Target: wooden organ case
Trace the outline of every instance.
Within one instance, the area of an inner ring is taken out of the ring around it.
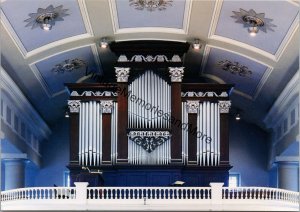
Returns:
[[[70,169],[71,183],[78,181],[89,181],[91,186],[168,186],[177,180],[184,181],[186,186],[208,186],[210,182],[223,182],[228,185],[228,172],[231,167],[229,161],[229,136],[228,115],[231,104],[229,98],[233,85],[225,84],[191,83],[189,78],[185,79],[185,70],[183,66],[183,58],[189,47],[187,43],[157,41],[153,42],[138,41],[128,42],[111,43],[110,47],[117,57],[117,61],[114,67],[115,71],[104,73],[104,77],[97,83],[66,84],[70,93],[68,104],[70,112],[70,161],[67,167]]]

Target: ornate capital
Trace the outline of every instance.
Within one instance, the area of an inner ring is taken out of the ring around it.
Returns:
[[[102,113],[112,113],[113,103],[113,101],[111,100],[104,100],[106,101],[102,101],[100,102],[102,110]]]
[[[149,153],[150,153],[156,149],[157,147],[161,145],[169,139],[171,135],[170,135],[169,131],[130,131],[128,135],[129,139],[136,143],[136,144],[140,146]]]
[[[198,111],[199,105],[199,101],[191,101],[187,100],[187,106],[186,104],[187,110],[187,112],[190,113],[197,113]]]
[[[79,113],[81,102],[80,104],[80,100],[68,100],[68,106],[71,114],[72,113]]]
[[[227,101],[218,101],[218,105],[220,110],[220,113],[229,113],[229,110],[231,105],[231,101],[229,100]]]
[[[184,71],[184,67],[169,67],[169,71],[171,79],[171,82],[182,82],[183,75]]]
[[[117,82],[128,82],[129,73],[130,68],[119,67],[115,67],[116,76],[117,78]]]

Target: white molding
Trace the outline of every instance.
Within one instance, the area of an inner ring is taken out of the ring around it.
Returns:
[[[181,40],[177,39],[170,39],[156,38],[148,37],[145,37],[141,38],[134,38],[118,39],[116,37],[115,41],[117,42],[128,41],[136,41],[140,40],[143,41],[147,40],[154,41],[152,40],[161,41],[169,41],[180,42],[184,43],[188,42],[184,39]]]
[[[253,61],[257,63],[259,63],[265,66],[267,66],[267,68],[264,74],[260,80],[253,93],[253,96],[252,96],[234,88],[233,92],[241,96],[251,100],[254,101],[259,95],[263,87],[273,70],[273,67],[265,63],[254,58],[248,56],[241,53],[237,52],[227,49],[221,47],[208,44],[205,47],[202,60],[202,64],[201,71],[202,75],[214,80],[215,80],[218,82],[220,82],[219,77],[217,77],[218,79],[216,80],[216,76],[213,78],[214,75],[209,74],[205,74],[203,73],[206,67],[209,55],[212,48],[220,49],[234,54],[239,55]],[[222,79],[223,84],[225,83]]]
[[[88,11],[86,5],[85,0],[77,0],[78,2],[79,7],[81,12],[82,17],[87,33],[90,34],[91,37],[95,36],[94,35],[90,21],[88,14]]]
[[[275,159],[276,162],[299,162],[300,157],[298,156],[276,156]]]
[[[219,19],[223,3],[223,0],[217,0],[215,4],[215,7],[213,13],[212,20],[208,34],[208,38],[214,40],[230,44],[234,46],[240,47],[251,51],[259,54],[276,62],[278,62],[282,55],[284,51],[287,47],[299,27],[299,13],[298,13],[290,27],[287,33],[280,44],[279,44],[278,48],[274,54],[268,52],[259,48],[253,46],[249,44],[229,38],[218,35],[215,34]],[[291,1],[288,2],[292,3]]]
[[[33,56],[52,48],[55,48],[59,46],[64,45],[67,43],[69,43],[88,38],[92,38],[93,34],[92,29],[87,17],[86,17],[82,14],[83,21],[86,28],[87,33],[73,36],[55,41],[37,48],[30,51],[27,51],[20,39],[17,35],[16,33],[9,22],[3,11],[1,9],[1,22],[7,32],[19,50],[21,52],[24,59],[27,59]],[[81,12],[85,10],[83,7],[85,7],[83,2],[83,4],[79,4]],[[78,0],[78,2],[82,1],[84,0]]]
[[[99,54],[96,43],[95,43],[91,45],[90,46],[94,56],[94,60],[99,71],[99,74],[103,74],[102,71],[102,67]]]
[[[10,96],[15,103],[15,105],[22,114],[28,124],[30,125],[31,129],[35,129],[39,134],[39,136],[41,136],[46,139],[48,138],[51,133],[51,131],[49,127],[35,110],[33,106],[31,104],[26,98],[22,92],[17,86],[15,83],[1,66],[1,78],[2,76],[1,89],[5,89],[7,93],[11,94]]]
[[[278,116],[281,112],[286,110],[286,105],[292,97],[298,93],[299,96],[298,84],[299,82],[299,69],[296,73],[286,86],[274,103],[269,111],[265,117],[263,121],[268,128],[272,128],[275,124],[273,120],[278,119]]]
[[[151,32],[169,33],[176,34],[188,34],[189,24],[192,6],[192,0],[186,0],[184,13],[182,27],[181,29],[172,28],[164,27],[142,27],[126,28],[120,29],[119,25],[119,21],[117,9],[116,2],[115,0],[110,0],[109,3],[112,23],[114,34],[138,33]]]
[[[29,66],[31,70],[35,76],[36,78],[39,82],[45,92],[50,99],[53,95],[53,94],[47,84],[45,80],[39,71],[35,64],[29,64]]]

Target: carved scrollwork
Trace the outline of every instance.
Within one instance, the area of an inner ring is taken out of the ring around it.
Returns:
[[[102,110],[102,113],[112,113],[113,103],[113,101],[111,100],[104,100],[106,101],[102,101],[100,102]]]
[[[184,67],[169,67],[169,71],[171,79],[171,82],[182,82],[183,75],[184,71]]]
[[[220,110],[220,113],[229,113],[229,110],[231,106],[231,101],[229,100],[227,101],[218,101],[218,105]]]
[[[136,143],[136,144],[140,146],[149,153],[150,153],[156,149],[159,146],[166,142],[170,138],[170,134],[169,131],[130,131],[128,135],[129,139]]]
[[[198,111],[199,105],[199,101],[187,101],[187,106],[186,104],[187,108],[187,112],[190,113],[197,113]]]
[[[81,102],[80,104],[80,100],[68,100],[68,106],[71,114],[72,113],[79,113]]]
[[[117,82],[128,82],[129,72],[130,72],[130,68],[119,67],[115,67],[116,76],[117,78]]]

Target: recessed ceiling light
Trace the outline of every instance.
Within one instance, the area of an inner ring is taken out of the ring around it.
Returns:
[[[100,47],[103,48],[107,48],[108,47],[108,43],[106,38],[102,38],[100,42]]]
[[[194,39],[193,46],[192,44],[193,48],[193,49],[198,50],[201,48],[200,40],[198,39]]]
[[[25,27],[31,26],[31,30],[32,29],[39,27],[44,30],[48,31],[51,30],[56,21],[61,21],[65,20],[62,18],[70,14],[68,14],[64,13],[69,9],[63,9],[63,5],[56,7],[55,8],[51,5],[46,8],[47,9],[39,8],[38,7],[37,13],[31,13],[29,14],[30,18],[23,21],[28,23]]]

